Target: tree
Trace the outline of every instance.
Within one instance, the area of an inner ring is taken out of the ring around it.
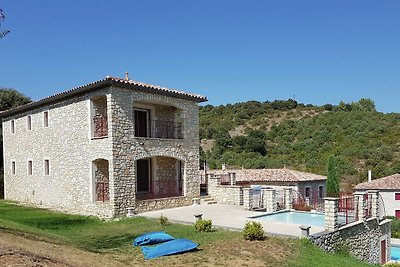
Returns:
[[[14,89],[6,88],[0,88],[0,111],[4,111],[9,109],[15,107],[31,102],[31,99]]]
[[[328,160],[327,167],[327,182],[326,186],[327,190],[327,196],[330,197],[339,197],[339,178],[336,171],[336,167],[335,156],[331,155]]]

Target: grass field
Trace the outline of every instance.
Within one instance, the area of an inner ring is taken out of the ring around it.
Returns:
[[[28,233],[27,237],[39,237],[47,242],[54,242],[92,252],[110,255],[119,262],[132,266],[136,265],[147,266],[168,266],[172,265],[181,266],[296,266],[372,266],[360,262],[348,256],[328,254],[317,248],[306,240],[269,237],[264,241],[245,241],[240,232],[228,231],[219,229],[209,233],[197,233],[191,225],[172,224],[162,227],[158,220],[139,217],[116,220],[106,221],[91,217],[72,215],[21,206],[0,200],[0,230],[18,235]],[[148,261],[144,260],[139,248],[131,246],[132,240],[144,232],[163,230],[176,238],[184,237],[192,240],[200,244],[197,252],[170,256]]]

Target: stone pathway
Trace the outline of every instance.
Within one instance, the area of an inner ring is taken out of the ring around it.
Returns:
[[[211,219],[214,226],[224,228],[238,230],[242,230],[246,222],[254,219],[248,218],[254,216],[261,215],[263,212],[247,211],[241,206],[218,204],[214,204],[210,205],[194,205],[163,210],[140,213],[139,216],[158,218],[162,215],[167,217],[171,221],[189,224],[193,224],[196,221],[195,214],[202,214],[202,219]],[[263,226],[264,230],[268,233],[275,235],[295,237],[301,237],[301,230],[298,225],[292,224],[273,222],[259,221]],[[310,234],[324,231],[324,228],[312,226],[310,229]]]

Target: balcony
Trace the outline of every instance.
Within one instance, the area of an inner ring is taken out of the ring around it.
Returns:
[[[94,128],[93,137],[96,138],[104,137],[108,136],[108,126],[107,117],[99,116],[97,116],[93,118],[93,122]]]
[[[135,119],[135,136],[138,137],[159,138],[172,139],[183,139],[182,129],[182,125],[183,124],[171,121],[151,120],[143,120]]]

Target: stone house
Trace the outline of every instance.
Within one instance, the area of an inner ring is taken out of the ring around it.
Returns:
[[[400,172],[392,175],[385,177],[373,180],[371,179],[371,175],[369,175],[369,181],[358,184],[354,188],[355,193],[364,193],[370,190],[379,190],[380,194],[380,201],[384,208],[385,215],[392,216],[396,216],[394,217],[400,218]]]
[[[104,217],[116,217],[126,215],[128,210],[137,213],[150,210],[167,208],[191,204],[193,198],[198,198],[200,182],[198,174],[199,164],[198,138],[199,130],[198,102],[208,101],[205,97],[130,80],[127,74],[125,79],[109,77],[9,110],[0,113],[3,123],[5,198],[48,208],[62,210],[67,212]]]
[[[226,195],[226,189],[222,189],[227,186],[238,187],[249,187],[262,186],[276,190],[278,202],[284,202],[284,189],[290,188],[293,195],[292,197],[295,203],[300,202],[309,206],[315,206],[323,204],[326,190],[326,176],[292,170],[285,168],[281,169],[240,169],[218,170],[207,171],[210,182],[211,181],[210,176],[219,177],[219,184],[212,183],[208,185],[209,194],[217,200],[224,202],[229,199]]]

